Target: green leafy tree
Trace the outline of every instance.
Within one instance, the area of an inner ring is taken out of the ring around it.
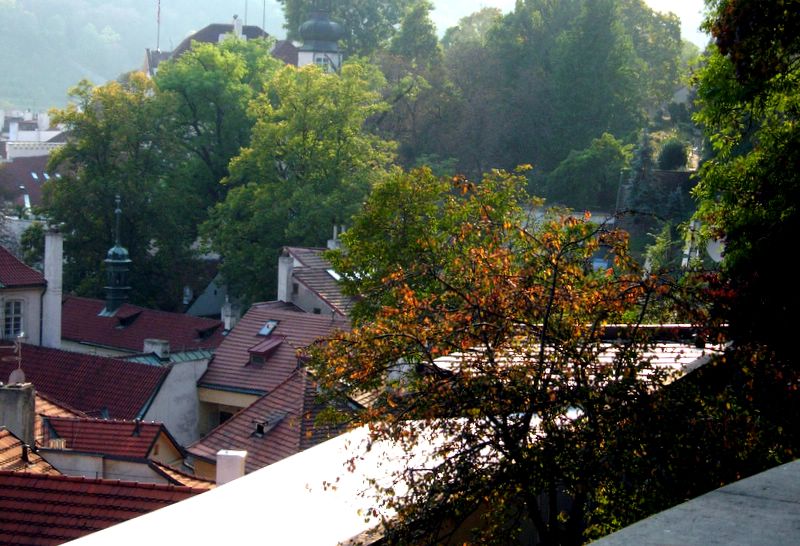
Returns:
[[[249,102],[262,90],[265,80],[282,64],[270,55],[271,42],[264,40],[240,40],[228,39],[219,44],[194,43],[192,48],[173,61],[162,63],[156,77],[157,97],[172,110],[171,118],[175,139],[187,153],[185,159],[173,166],[173,183],[181,183],[186,189],[186,198],[192,202],[186,213],[200,213],[199,222],[203,219],[205,209],[223,198],[226,187],[218,183],[228,175],[228,164],[241,148],[249,144],[250,132],[254,122],[247,110]]]
[[[547,176],[547,187],[546,196],[556,202],[570,207],[584,210],[589,209],[615,211],[622,171],[628,168],[631,156],[630,148],[606,132],[599,138],[593,140],[589,148],[580,152],[574,151],[552,171]]]
[[[141,73],[132,75],[125,83],[111,82],[98,88],[84,81],[71,91],[74,102],[65,109],[55,112],[54,122],[65,124],[70,134],[66,144],[51,155],[50,167],[62,173],[62,177],[52,177],[44,186],[44,207],[50,221],[65,224],[65,288],[83,295],[100,296],[105,281],[102,271],[103,258],[114,239],[114,198],[122,195],[124,211],[121,229],[121,240],[128,249],[135,265],[131,272],[132,299],[140,303],[172,307],[180,295],[180,275],[191,263],[184,259],[193,229],[180,215],[173,214],[172,205],[183,197],[172,192],[165,174],[169,172],[176,151],[172,133],[167,130],[171,114],[155,97],[154,83]]]
[[[374,393],[372,405],[345,414],[357,424],[370,423],[373,438],[394,440],[408,450],[425,441],[431,459],[393,477],[408,484],[408,491],[386,487],[378,514],[396,513],[387,523],[387,543],[436,543],[450,539],[468,543],[509,544],[528,526],[547,544],[579,544],[604,485],[621,479],[622,468],[608,465],[607,441],[665,376],[656,370],[646,378],[640,373],[651,368],[641,355],[648,345],[633,326],[626,341],[602,357],[609,347],[602,342],[603,325],[636,308],[641,313],[663,288],[653,278],[644,278],[625,250],[625,236],[580,219],[554,214],[534,223],[525,212],[525,175],[494,171],[477,184],[461,178],[443,182],[424,170],[407,174],[396,172],[377,186],[345,239],[349,252],[336,254],[337,268],[353,289],[361,283],[371,317],[348,333],[340,333],[319,346],[313,357],[315,374],[325,392],[335,397]],[[597,272],[586,265],[602,245],[616,266]],[[450,535],[461,525],[475,534]]]
[[[779,258],[793,247],[800,221],[795,204],[800,198],[800,177],[795,167],[800,159],[800,130],[797,123],[800,106],[800,70],[795,52],[800,48],[798,34],[793,32],[800,19],[796,10],[788,10],[785,20],[772,5],[761,10],[746,2],[720,1],[711,4],[713,17],[706,23],[720,45],[708,53],[697,79],[699,111],[694,118],[704,127],[713,147],[713,157],[704,163],[696,192],[701,200],[700,219],[726,241],[723,272],[736,296],[725,310],[738,338],[770,346],[785,358],[794,359],[791,342],[776,325],[791,321],[799,302],[796,291],[790,290],[794,272]]]
[[[418,0],[409,7],[407,12],[402,19],[399,30],[392,38],[389,47],[389,51],[408,60],[413,63],[425,66],[438,65],[441,61],[441,51],[436,34],[436,28],[430,18],[430,11],[434,8],[430,0]]]
[[[334,2],[315,0],[279,0],[283,7],[286,22],[287,36],[291,39],[300,39],[298,32],[300,26],[307,20],[314,9],[318,6],[330,9],[331,19],[341,24],[345,33],[343,40],[345,50],[348,55],[368,56],[387,44],[395,33],[395,28],[401,21],[406,10],[416,0],[345,0]]]
[[[333,224],[347,223],[368,190],[372,179],[385,169],[393,157],[391,144],[363,130],[366,119],[386,108],[379,95],[384,80],[376,68],[362,63],[345,63],[339,75],[326,74],[312,66],[299,69],[288,66],[276,72],[267,85],[267,90],[252,103],[253,114],[258,120],[253,129],[252,143],[233,160],[227,183],[232,187],[225,200],[217,205],[203,228],[203,234],[223,257],[222,272],[234,290],[250,301],[274,296],[276,264],[280,248],[285,245],[319,245],[324,242]]]
[[[659,169],[666,170],[675,170],[686,167],[688,156],[688,147],[684,142],[677,138],[670,138],[663,143],[658,156],[658,163]]]
[[[494,27],[498,23],[502,16],[502,12],[499,8],[486,7],[460,19],[457,25],[447,29],[442,39],[442,45],[445,50],[455,47],[461,47],[467,44],[485,45],[489,30]]]

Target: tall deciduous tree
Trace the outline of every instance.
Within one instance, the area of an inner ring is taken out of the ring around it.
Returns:
[[[315,355],[315,373],[324,389],[335,396],[370,392],[376,396],[370,407],[346,414],[357,423],[371,423],[374,437],[392,439],[409,448],[424,440],[431,459],[395,477],[409,485],[408,492],[387,487],[383,508],[397,512],[389,525],[389,542],[434,543],[456,527],[480,517],[482,528],[466,541],[507,544],[527,525],[533,526],[544,544],[578,543],[604,480],[620,469],[607,465],[606,439],[636,410],[637,402],[664,378],[657,370],[645,379],[641,372],[651,368],[641,354],[647,344],[632,327],[628,341],[611,347],[602,342],[603,324],[619,320],[627,310],[639,309],[660,290],[639,272],[625,249],[625,237],[579,218],[552,216],[533,222],[523,209],[525,176],[494,171],[477,184],[458,177],[448,185],[421,171],[406,175],[398,173],[378,185],[346,239],[349,251],[337,257],[337,270],[355,286],[362,282],[367,300],[375,304],[370,320],[323,343]],[[615,265],[605,271],[594,271],[587,263],[602,245]],[[567,506],[559,501],[564,494],[572,500]]]
[[[206,209],[224,197],[225,187],[218,183],[228,175],[228,164],[241,148],[248,145],[253,121],[247,110],[249,102],[262,90],[264,82],[282,63],[270,55],[271,42],[266,40],[242,40],[228,39],[219,44],[196,44],[177,59],[161,64],[156,79],[158,98],[173,110],[172,119],[175,139],[187,152],[187,157],[173,166],[174,176],[181,178],[172,182],[185,184],[188,198],[195,202],[193,209],[202,215]]]
[[[266,91],[251,105],[257,121],[253,129],[252,143],[233,160],[227,183],[232,187],[224,201],[216,206],[202,231],[214,250],[223,256],[223,274],[234,289],[250,300],[273,296],[277,258],[281,247],[288,244],[318,246],[324,242],[333,225],[347,222],[369,189],[371,180],[385,169],[393,157],[391,144],[363,130],[364,120],[386,108],[379,95],[383,80],[378,69],[362,63],[345,63],[339,75],[327,74],[312,66],[299,69],[288,66],[278,71],[268,83]]]
[[[95,296],[101,295],[103,286],[102,265],[106,252],[114,240],[114,198],[119,194],[124,199],[121,238],[135,264],[131,276],[133,301],[167,305],[181,294],[176,278],[193,228],[185,223],[180,215],[173,214],[171,207],[181,196],[173,193],[164,175],[169,171],[176,152],[172,135],[167,129],[171,113],[154,97],[154,84],[143,73],[135,73],[125,83],[111,82],[98,88],[84,81],[72,90],[73,103],[54,115],[54,122],[65,124],[70,132],[67,144],[53,153],[50,164],[62,174],[61,178],[52,178],[45,184],[44,203],[49,220],[65,224],[65,286],[81,294]]]
[[[781,353],[782,358],[794,360],[793,343],[777,325],[793,320],[799,301],[796,291],[788,289],[794,278],[793,270],[782,259],[795,244],[800,222],[796,204],[800,198],[800,177],[795,166],[800,163],[800,68],[797,53],[800,48],[800,39],[795,31],[800,21],[797,10],[784,10],[772,5],[757,6],[748,2],[729,0],[710,3],[713,16],[706,25],[713,33],[718,45],[708,53],[698,77],[698,100],[701,108],[694,118],[704,126],[713,147],[713,157],[702,166],[697,192],[701,199],[700,218],[727,241],[722,271],[735,291],[735,300],[727,310],[732,324],[741,339],[765,344]]]

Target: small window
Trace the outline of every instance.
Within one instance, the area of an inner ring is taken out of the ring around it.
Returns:
[[[313,314],[321,314],[321,309],[317,307],[313,308]]]
[[[269,336],[277,326],[280,322],[276,320],[267,320],[262,328],[259,330],[258,335],[263,336]]]
[[[292,295],[298,295],[299,291],[299,284],[297,283],[292,283]]]
[[[5,302],[4,311],[4,337],[7,339],[12,339],[20,335],[23,331],[23,317],[22,300],[9,300]]]
[[[341,276],[334,270],[332,269],[328,269],[326,270],[329,275],[337,281],[341,280]]]
[[[45,180],[49,180],[50,178],[49,174],[45,172],[44,174],[43,172],[43,175],[45,179]]]
[[[39,178],[36,172],[31,172],[31,175],[34,180],[38,180]]]
[[[250,362],[252,365],[259,366],[263,366],[265,362],[265,359],[264,355],[251,354]]]

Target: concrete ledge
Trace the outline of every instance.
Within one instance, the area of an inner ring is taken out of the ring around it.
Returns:
[[[800,544],[800,463],[799,459],[713,491],[643,520],[593,543],[600,546],[625,545],[725,545],[736,544],[745,545]]]

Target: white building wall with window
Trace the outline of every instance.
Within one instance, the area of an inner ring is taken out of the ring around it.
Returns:
[[[34,287],[25,289],[0,289],[0,323],[2,340],[14,341],[20,334],[24,334],[25,343],[40,344],[41,312],[43,287]]]

